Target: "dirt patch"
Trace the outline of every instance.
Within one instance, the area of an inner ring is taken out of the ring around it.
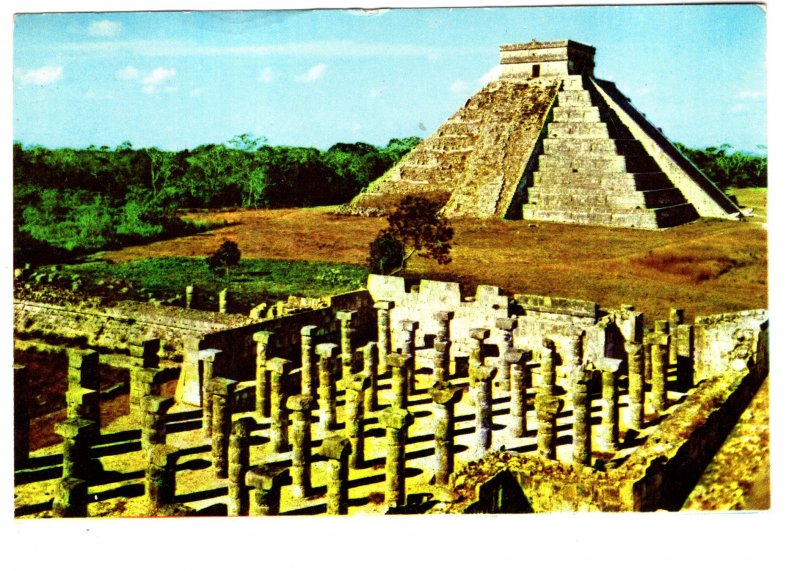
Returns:
[[[684,307],[689,319],[696,315],[767,306],[767,231],[761,224],[713,220],[704,220],[664,231],[653,231],[518,221],[455,219],[452,263],[446,266],[412,257],[408,275],[461,282],[467,292],[480,284],[494,284],[506,291],[593,300],[608,308],[630,302],[650,316],[667,314],[670,307]],[[369,243],[386,224],[384,219],[334,215],[332,208],[224,212],[194,215],[210,221],[226,220],[235,224],[199,235],[104,253],[103,258],[118,262],[154,256],[205,256],[216,250],[225,239],[237,241],[244,257],[341,262],[365,265]],[[675,254],[697,266],[689,272],[685,263],[666,263],[648,267],[647,258],[667,260]]]

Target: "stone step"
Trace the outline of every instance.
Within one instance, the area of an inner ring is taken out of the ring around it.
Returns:
[[[574,106],[572,107],[555,107],[553,110],[553,120],[557,122],[601,122],[600,110],[596,107],[590,107]]]
[[[601,122],[560,122],[552,121],[547,128],[547,138],[596,138],[609,137],[609,131],[607,125]]]
[[[592,101],[590,93],[585,90],[569,90],[567,91],[562,91],[557,94],[556,105],[560,107],[571,107],[575,106],[592,107]]]
[[[614,155],[620,154],[631,155],[639,155],[646,154],[641,144],[634,139],[585,138],[579,139],[552,139],[546,138],[544,141],[544,153],[553,155],[566,153],[569,154],[598,153]]]
[[[529,193],[529,203],[548,208],[560,208],[589,205],[600,205],[623,209],[645,208],[646,209],[680,205],[687,201],[677,188],[643,191],[634,191],[615,189],[608,190],[586,189],[573,189],[571,193],[545,188],[530,188]]]
[[[699,217],[691,204],[685,203],[680,205],[662,208],[652,209],[617,210],[604,208],[583,209],[579,210],[565,209],[561,210],[538,208],[534,205],[523,205],[523,218],[529,220],[550,221],[554,222],[598,225],[624,227],[633,227],[653,229],[670,227],[694,221]]]
[[[561,89],[565,91],[584,90],[584,79],[582,75],[565,76],[562,81],[562,85]]]
[[[544,154],[539,157],[539,172],[552,171],[579,173],[603,172],[642,173],[660,171],[651,157],[647,156],[631,156],[615,155],[604,153],[561,153],[552,155]]]
[[[552,171],[583,172],[626,172],[626,161],[625,157],[617,155],[596,157],[590,154],[580,154],[572,155],[564,154],[552,155],[544,154],[539,157],[539,172]]]
[[[674,186],[666,175],[661,172],[637,173],[606,173],[594,174],[563,172],[535,172],[533,184],[534,187],[547,186],[569,192],[574,188],[617,188],[631,190],[650,190],[671,188]]]
[[[448,121],[439,128],[440,136],[454,136],[452,135],[475,137],[479,134],[479,123],[475,123],[462,121],[456,122]]]

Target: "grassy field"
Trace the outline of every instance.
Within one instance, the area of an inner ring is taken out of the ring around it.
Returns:
[[[653,231],[503,220],[454,220],[455,233],[451,264],[443,267],[422,259],[412,259],[408,275],[462,282],[466,294],[480,284],[498,285],[506,291],[588,299],[609,307],[629,302],[648,314],[648,319],[666,315],[670,307],[684,307],[689,317],[693,315],[767,306],[767,270],[766,189],[745,189],[736,193],[743,207],[753,208],[754,217],[745,222],[705,220],[663,231]],[[245,260],[294,260],[364,266],[369,243],[386,223],[382,218],[341,217],[334,214],[332,208],[315,208],[226,212],[195,215],[211,222],[227,221],[230,225],[206,233],[104,253],[101,258],[121,264],[153,257],[206,257],[228,238],[237,242]]]

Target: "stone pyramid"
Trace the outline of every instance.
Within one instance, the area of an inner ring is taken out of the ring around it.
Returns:
[[[430,137],[405,156],[399,163],[351,202],[343,211],[354,213],[390,208],[407,193],[420,193],[443,205],[443,212],[450,217],[495,217],[656,229],[687,223],[701,217],[729,218],[742,216],[738,206],[695,167],[617,89],[613,83],[594,78],[594,47],[571,41],[533,42],[500,46],[501,76],[474,95]]]

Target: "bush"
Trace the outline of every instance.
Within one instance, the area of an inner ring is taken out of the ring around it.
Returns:
[[[227,278],[230,269],[238,264],[241,258],[241,253],[238,246],[235,242],[229,240],[225,240],[218,250],[213,254],[206,258],[207,265],[212,273],[220,273],[223,269]]]
[[[404,260],[404,247],[402,242],[388,231],[384,228],[370,245],[369,250],[369,256],[367,260],[370,273],[385,275],[395,271],[402,267]]]

